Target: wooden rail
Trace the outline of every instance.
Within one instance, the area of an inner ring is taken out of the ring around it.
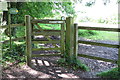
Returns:
[[[105,31],[109,31],[118,32],[120,31],[120,28],[109,28],[97,27],[84,26],[78,26],[78,30],[79,29],[92,30],[94,30]]]
[[[60,43],[60,40],[55,40],[49,41],[45,41],[41,40],[43,41],[33,41],[31,42],[35,44],[44,43]]]
[[[117,60],[113,60],[104,58],[92,56],[83,54],[78,54],[79,57],[82,57],[91,59],[100,60],[108,62],[117,63]]]
[[[92,45],[101,46],[114,48],[119,48],[119,45],[108,44],[95,42],[87,41],[78,40],[78,43],[88,44]]]
[[[43,30],[46,32],[61,32],[61,30]],[[41,30],[35,29],[33,29],[33,32],[41,32]]]
[[[32,35],[37,36],[37,35],[41,35],[45,34],[47,36],[56,35],[54,36],[58,36],[62,33],[58,32],[35,32],[33,33],[32,34]]]
[[[61,56],[61,54],[32,54],[31,57],[40,57],[45,56],[43,57],[47,56],[45,57],[52,56]]]
[[[44,20],[40,19],[34,19],[30,22],[34,23],[38,23],[51,24],[62,24],[66,21],[62,20],[58,20],[46,19],[47,20],[43,19]]]
[[[36,51],[43,50],[60,50],[60,48],[33,48],[32,51]]]

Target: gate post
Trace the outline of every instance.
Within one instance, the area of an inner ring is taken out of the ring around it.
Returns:
[[[118,70],[120,75],[120,31],[119,29],[118,35],[119,39],[119,43],[118,54]]]
[[[25,16],[25,20],[26,32],[26,51],[27,61],[27,65],[30,66],[31,66],[31,60],[32,48],[31,35],[32,35],[31,32],[32,31],[31,28],[32,30],[31,25],[30,16],[28,15]]]
[[[73,35],[74,37],[73,33],[74,27],[73,22],[73,18],[72,17],[68,17],[67,19],[66,17],[66,37],[65,35],[66,39],[65,37],[66,41],[65,46],[66,52],[65,50],[66,54],[66,57],[67,55],[70,60],[71,61],[73,57],[73,42],[74,44],[73,39],[74,41],[73,37],[74,39]]]
[[[76,24],[74,24],[74,53],[75,59],[77,59],[78,49],[78,25]]]
[[[61,54],[64,55],[65,51],[65,20],[64,23],[61,24]],[[61,19],[62,21],[62,18]]]

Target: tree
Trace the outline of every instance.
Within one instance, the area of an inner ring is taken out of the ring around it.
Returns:
[[[64,3],[57,2],[59,3],[53,2],[11,2],[11,7],[13,8],[17,8],[19,11],[17,15],[12,15],[12,23],[20,23],[24,21],[24,15],[30,15],[31,17],[35,17],[40,19],[43,18],[48,17],[52,17],[56,14],[58,10],[62,12],[62,13],[69,14],[68,17],[70,14],[74,14],[75,13],[74,10],[73,6],[71,5],[73,5],[72,2],[62,2]],[[54,10],[55,13],[53,13]]]

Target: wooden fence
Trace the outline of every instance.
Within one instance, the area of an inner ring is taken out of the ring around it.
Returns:
[[[22,24],[14,24],[3,26],[0,27],[1,28],[9,28],[10,26],[13,27],[19,26],[23,26],[25,25],[26,27],[26,35],[23,37],[10,40],[12,41],[20,40],[22,39],[26,39],[26,49],[27,63],[30,67],[31,65],[31,59],[32,57],[49,56],[59,56],[64,54],[65,52],[67,56],[68,55],[71,60],[74,56],[77,59],[78,56],[81,57],[92,59],[99,60],[101,60],[109,62],[117,63],[120,68],[120,45],[110,44],[101,43],[95,42],[86,41],[78,40],[78,30],[81,29],[88,30],[92,30],[107,31],[120,32],[120,29],[118,28],[111,28],[95,27],[83,26],[79,26],[76,24],[74,24],[74,21],[72,17],[67,17],[66,20],[57,20],[43,19],[45,20],[37,19],[30,19],[32,18],[28,15],[26,15],[25,18],[25,24],[24,23]],[[79,43],[86,44],[94,45],[99,46],[109,47],[114,48],[118,48],[118,60],[114,60],[98,57],[82,54],[78,54],[78,45]],[[52,43],[57,44],[55,43],[60,43],[60,48],[57,47],[53,48],[32,48],[32,44],[35,43],[33,44],[44,43]],[[38,23],[49,24],[61,24],[61,30],[44,30],[40,27]],[[39,50],[60,50],[61,54],[32,54],[32,51],[37,51]],[[54,40],[54,41],[47,37],[47,36],[51,36],[49,35],[54,35],[61,36],[61,39],[59,40]],[[42,35],[46,37],[48,39],[41,40],[33,39],[34,36],[38,36],[36,35]],[[38,27],[40,29],[34,29],[34,25]],[[9,40],[7,40],[2,43],[5,43],[9,41]],[[120,33],[119,32],[119,36],[120,38]],[[120,39],[119,38],[119,41],[120,43]]]
[[[100,43],[96,42],[86,41],[78,40],[78,31],[79,29],[90,30],[106,31],[109,31],[118,32],[119,36],[119,44],[120,42],[120,28],[110,28],[96,27],[81,26],[79,26],[76,24],[74,24],[74,53],[76,54],[76,58],[77,56],[91,59],[100,60],[108,62],[117,63],[120,69],[120,45],[110,44]],[[99,57],[92,56],[83,54],[79,54],[81,53],[78,54],[78,46],[79,43],[92,45],[101,46],[114,48],[118,48],[118,60],[113,60]]]
[[[12,24],[8,25],[0,26],[0,29],[4,29],[16,27],[25,27],[25,24],[23,23],[19,24]],[[20,37],[9,40],[2,41],[0,42],[4,44],[10,42],[11,43],[13,41],[21,40],[25,40],[25,36],[21,37]],[[10,34],[10,32],[7,33]],[[9,26],[10,26],[10,27],[9,28]]]

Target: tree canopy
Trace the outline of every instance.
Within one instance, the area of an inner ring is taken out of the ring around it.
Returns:
[[[19,23],[23,22],[24,18],[24,15],[30,15],[31,17],[35,17],[40,19],[43,18],[48,17],[52,17],[56,15],[54,14],[60,15],[59,11],[60,12],[68,16],[70,15],[74,15],[75,12],[73,7],[73,3],[71,2],[61,2],[63,3],[59,2],[55,3],[56,2],[11,2],[11,8],[17,8],[19,11],[17,15],[12,15],[12,22],[15,23]]]

